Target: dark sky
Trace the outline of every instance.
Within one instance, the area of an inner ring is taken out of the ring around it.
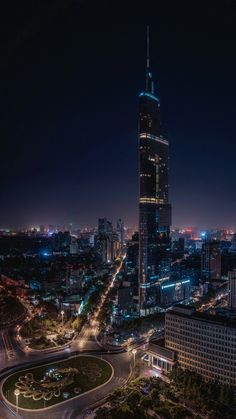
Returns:
[[[9,1],[1,13],[1,61],[0,84],[1,88],[0,163],[0,227],[47,223],[73,223],[79,225],[94,225],[98,217],[105,216],[112,219],[122,217],[130,226],[137,223],[138,163],[137,122],[138,93],[145,85],[145,25],[150,24],[151,40],[151,65],[161,101],[162,120],[171,144],[170,176],[173,225],[218,226],[236,226],[236,2],[227,0],[217,1],[112,1],[32,1],[27,2]]]

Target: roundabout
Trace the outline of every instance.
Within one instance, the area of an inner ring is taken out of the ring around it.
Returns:
[[[3,382],[1,388],[2,395],[6,402],[18,409],[29,410],[33,410],[46,409],[52,406],[57,405],[83,395],[104,385],[112,379],[113,375],[113,368],[109,362],[92,355],[78,355],[69,359],[22,370],[7,377]]]

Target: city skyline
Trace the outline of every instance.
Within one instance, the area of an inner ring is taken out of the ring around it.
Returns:
[[[234,165],[235,141],[235,131],[233,115],[235,57],[233,50],[232,24],[235,11],[230,1],[223,11],[217,3],[213,9],[205,5],[205,15],[201,14],[201,6],[195,9],[194,15],[189,15],[189,10],[184,4],[170,16],[165,5],[151,6],[159,12],[153,19],[145,9],[144,15],[139,7],[135,11],[128,5],[126,10],[127,14],[120,24],[121,8],[117,8],[116,18],[105,2],[93,7],[99,23],[91,17],[91,26],[82,20],[88,13],[88,7],[81,1],[75,9],[70,3],[59,2],[51,11],[43,7],[37,18],[30,7],[24,17],[24,31],[20,39],[12,26],[17,18],[12,10],[5,10],[6,22],[4,29],[9,42],[2,41],[3,52],[1,64],[3,91],[1,136],[2,140],[1,193],[4,204],[0,210],[1,228],[12,228],[24,225],[76,222],[80,225],[95,225],[98,217],[106,216],[110,219],[123,218],[127,225],[138,225],[137,126],[138,92],[143,83],[143,74],[145,66],[145,24],[150,23],[152,66],[157,77],[162,106],[162,117],[170,142],[170,200],[173,206],[173,225],[194,225],[204,228],[229,226],[235,228],[234,210],[236,198],[232,192],[236,176]],[[224,155],[222,163],[222,140],[224,144]],[[188,28],[188,39],[184,36]]]
[[[149,0],[145,3],[73,0],[42,1],[25,4],[6,4],[1,17],[4,36],[0,38],[1,137],[0,192],[0,417],[65,419],[91,418],[98,419],[136,418],[233,419],[236,415],[236,225],[235,213],[236,151],[234,114],[236,58],[235,51],[236,4],[232,0],[216,3],[165,2]]]

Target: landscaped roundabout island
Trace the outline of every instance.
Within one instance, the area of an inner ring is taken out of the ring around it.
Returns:
[[[59,361],[55,363],[45,364],[41,366],[22,370],[9,376],[3,383],[2,388],[2,392],[6,400],[15,406],[18,402],[18,408],[29,409],[43,409],[70,399],[106,383],[112,376],[112,367],[108,362],[96,357],[90,356],[76,356],[67,360]]]

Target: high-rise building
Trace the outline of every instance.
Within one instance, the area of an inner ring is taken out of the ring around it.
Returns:
[[[116,257],[120,256],[121,243],[120,242],[119,237],[117,233],[112,233],[112,235],[108,235],[109,239],[110,239],[111,253],[111,260],[115,260],[116,258]]]
[[[119,242],[120,240],[121,245],[124,245],[124,222],[120,219],[118,219],[117,224],[117,233],[119,237]]]
[[[71,238],[70,249],[70,254],[73,255],[77,255],[79,253],[79,249],[77,239],[74,237]]]
[[[206,240],[203,245],[202,248],[202,258],[201,262],[202,268],[202,276],[203,280],[211,282],[217,281],[221,279],[221,261],[220,242],[214,240],[210,241]]]
[[[98,255],[101,261],[101,262],[106,263],[111,261],[112,257],[112,253],[111,238],[109,235],[100,233],[100,234],[97,235],[95,239],[95,248]]]
[[[228,274],[228,306],[229,310],[235,314],[236,314],[236,270],[232,271],[231,270]]]
[[[137,232],[132,235],[132,239],[127,242],[126,262],[126,265],[128,274],[130,273],[134,273],[138,268],[138,263],[139,243],[139,236],[138,232]]]
[[[52,243],[52,247],[54,251],[62,251],[68,249],[69,251],[69,247],[71,242],[71,237],[69,232],[67,231],[63,232],[59,231],[58,233],[54,233],[51,238]]]
[[[148,29],[147,40],[147,54],[146,87],[145,91],[141,92],[139,96],[139,167],[140,185],[139,208],[139,303],[140,315],[145,315],[155,311],[158,307],[160,303],[160,285],[165,279],[169,280],[170,266],[170,252],[171,244],[170,240],[171,208],[168,199],[169,141],[163,136],[160,118],[160,102],[158,97],[154,92],[154,86],[149,66],[149,31]]]
[[[113,231],[112,222],[109,221],[105,218],[101,218],[99,219],[98,220],[98,233],[103,234],[111,234]]]

